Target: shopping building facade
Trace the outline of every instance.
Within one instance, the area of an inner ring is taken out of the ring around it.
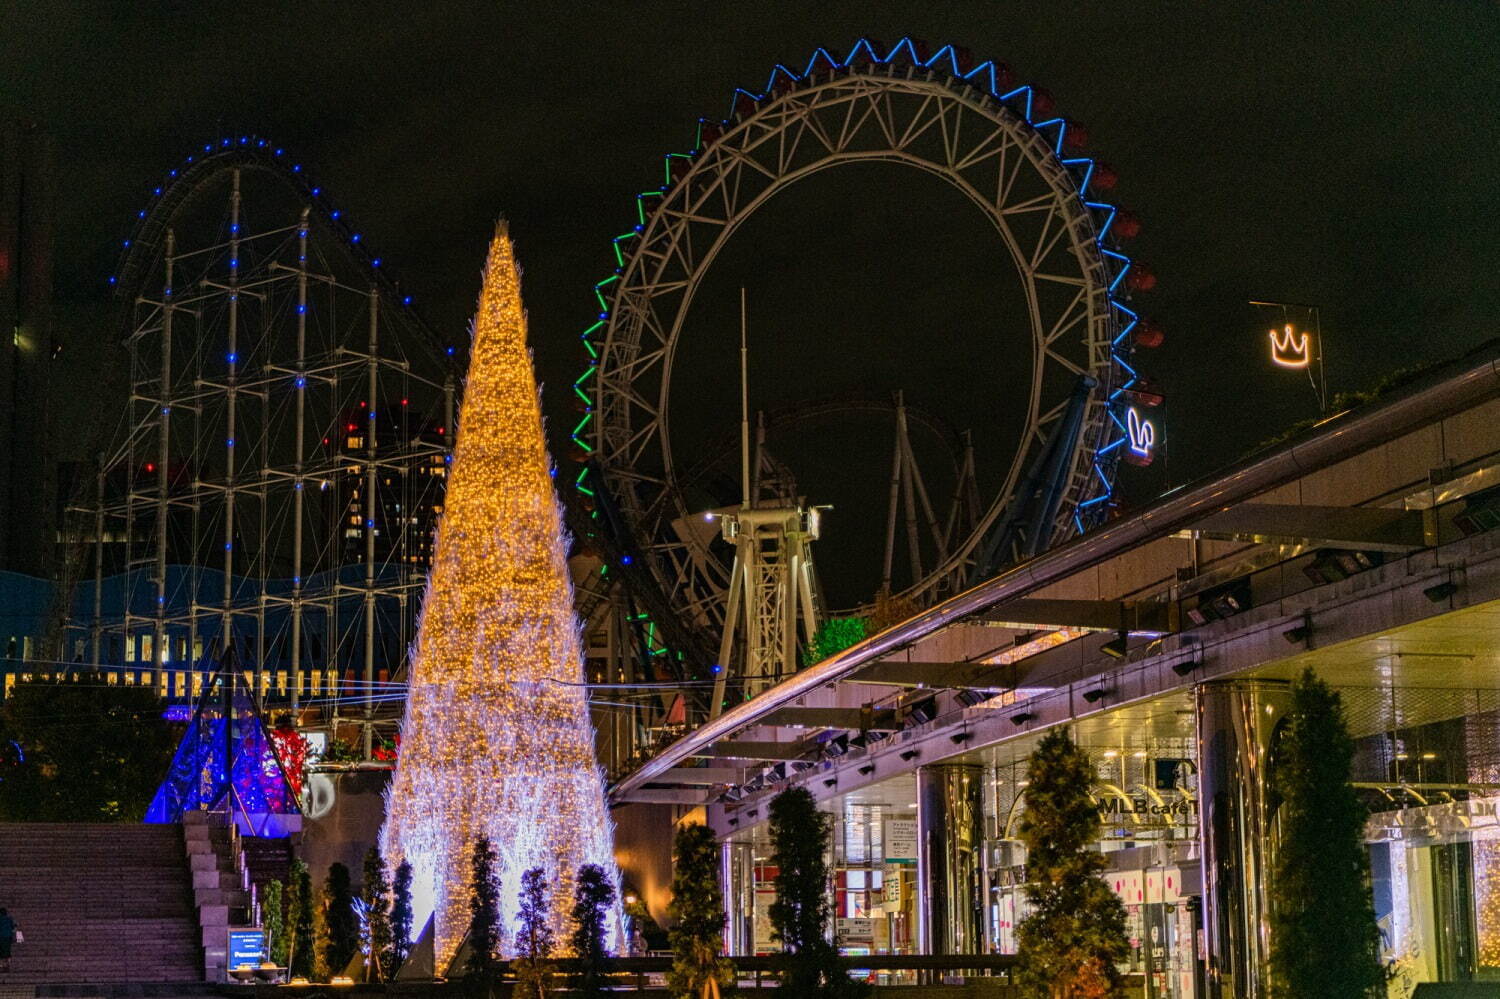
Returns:
[[[1500,352],[1492,344],[1402,392],[1340,417],[1028,562],[818,664],[686,735],[612,786],[629,858],[632,809],[708,823],[722,839],[731,952],[773,951],[767,908],[775,896],[766,821],[770,797],[792,785],[809,789],[832,818],[836,935],[846,953],[1013,953],[1016,925],[1024,915],[1025,854],[1017,835],[1028,755],[1046,730],[1065,725],[1093,758],[1107,880],[1127,906],[1133,972],[1159,997],[1265,996],[1270,896],[1278,833],[1271,774],[1292,680],[1309,667],[1340,692],[1357,748],[1353,781],[1371,809],[1367,829],[1373,900],[1396,995],[1421,982],[1500,978],[1500,430]]]

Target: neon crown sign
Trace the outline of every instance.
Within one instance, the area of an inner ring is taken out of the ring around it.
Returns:
[[[1293,325],[1287,324],[1280,333],[1274,328],[1269,331],[1271,350],[1271,357],[1274,363],[1280,366],[1290,368],[1305,368],[1310,364],[1309,335],[1305,332],[1297,333]]]

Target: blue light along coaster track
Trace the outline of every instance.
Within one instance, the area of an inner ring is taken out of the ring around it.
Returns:
[[[217,658],[225,637],[233,635],[239,660],[273,678],[272,696],[327,696],[349,688],[343,677],[350,668],[368,717],[380,672],[397,673],[415,623],[452,437],[454,349],[433,334],[363,236],[285,150],[267,138],[247,134],[222,137],[195,150],[161,180],[137,214],[110,283],[116,301],[112,328],[127,357],[110,375],[128,381],[125,413],[112,432],[99,432],[101,468],[82,483],[75,507],[77,540],[65,574],[73,580],[93,579],[92,613],[73,607],[74,637],[88,648],[88,661],[138,661],[165,674]],[[311,669],[318,678],[309,688],[286,680]]]

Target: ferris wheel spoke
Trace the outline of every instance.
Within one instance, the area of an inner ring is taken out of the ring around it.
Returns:
[[[837,108],[831,108],[827,106],[812,106],[803,120],[802,125],[803,130],[814,137],[825,155],[832,155],[836,150],[836,141],[824,121],[825,117],[834,118]],[[835,120],[834,125],[838,124]]]
[[[1003,160],[1005,150],[1012,142],[1007,133],[1000,129],[990,129],[961,157],[956,159],[952,166],[955,171],[965,173],[992,159]]]
[[[1080,285],[1068,305],[1059,315],[1045,335],[1044,342],[1049,346],[1088,322],[1087,301],[1087,289]]]
[[[934,95],[926,95],[912,114],[904,129],[893,145],[897,149],[904,150],[922,136],[936,127],[941,130],[942,114],[942,106]]]
[[[648,420],[655,421],[659,415],[655,407],[640,393],[632,387],[627,390],[620,390],[618,398],[622,401],[631,406],[634,410],[644,414]]]
[[[1049,424],[1063,415],[1068,410],[1071,400],[1063,399],[1038,416],[1037,421],[1038,426],[1042,427]]]
[[[1077,275],[1054,274],[1036,270],[1032,275],[1035,280],[1066,286],[1078,287],[1087,290],[1090,283],[1084,278]]]
[[[645,424],[632,436],[624,442],[621,452],[628,455],[631,464],[638,464],[647,453],[647,449],[654,441],[658,425],[655,421]]]
[[[1049,211],[1053,208],[1054,196],[1050,191],[1001,208],[1001,213],[1008,216],[1022,215]]]
[[[620,357],[618,362],[608,374],[601,378],[601,382],[619,387],[632,384],[662,362],[665,357],[665,347],[641,351],[636,344],[637,354],[628,358]]]
[[[740,167],[747,167],[760,174],[766,179],[773,181],[778,179],[778,173],[774,169],[763,164],[750,154],[750,150],[731,147],[725,151]]]
[[[889,91],[881,91],[874,94],[871,101],[873,112],[872,118],[880,127],[881,137],[885,145],[889,148],[900,150],[901,146],[897,133],[894,110],[892,106],[893,96]]]
[[[862,122],[871,112],[869,104],[862,95],[858,95],[834,107],[842,106],[843,112],[838,123],[837,138],[835,143],[830,149],[830,153],[842,153],[848,149],[854,135],[858,133]]]
[[[1051,357],[1056,363],[1060,365],[1068,371],[1075,375],[1082,375],[1087,374],[1086,369],[1073,360],[1053,350],[1049,347],[1046,351],[1047,356]]]
[[[1008,144],[1002,148],[1002,155],[998,164],[996,196],[994,202],[1003,214],[1010,201],[1010,194],[1015,185],[1023,167],[1029,162],[1023,150],[1017,145]]]
[[[950,170],[954,169],[959,159],[963,129],[963,118],[960,106],[953,102],[945,102],[939,114],[939,123],[944,154],[944,164]]]
[[[881,112],[878,94],[873,92],[861,93],[859,100],[851,103],[851,114],[847,121],[840,143],[840,152],[847,152],[864,132],[867,126],[873,122],[877,129],[882,129]]]
[[[794,116],[786,115],[786,126],[779,130],[777,141],[776,173],[778,177],[789,173],[796,158],[805,129],[802,123],[806,121],[805,114],[798,113]]]
[[[615,481],[636,483],[660,487],[666,484],[663,478],[632,470],[618,470],[610,472],[610,478]]]
[[[1070,234],[1066,224],[1059,220],[1056,212],[1049,212],[1044,218],[1042,235],[1038,239],[1031,260],[1031,266],[1034,271],[1040,267],[1045,259],[1057,249]]]

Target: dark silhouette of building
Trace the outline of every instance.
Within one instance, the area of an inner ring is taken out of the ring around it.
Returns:
[[[51,138],[30,122],[0,121],[0,568],[36,576],[49,575],[53,533],[54,454],[48,429],[50,368],[55,349],[52,310],[55,188],[54,153]]]

